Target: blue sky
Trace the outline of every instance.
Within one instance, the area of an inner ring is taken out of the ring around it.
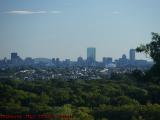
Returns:
[[[24,58],[28,56],[36,58],[37,57],[48,57],[46,58],[58,57],[62,59],[69,58],[75,61],[78,56],[86,57],[86,51],[87,47],[96,47],[97,53],[96,59],[100,61],[103,56],[107,57],[119,58],[124,52],[128,58],[129,48],[136,48],[140,44],[149,42],[151,39],[151,32],[160,32],[160,0],[0,0],[0,60],[5,56],[9,58],[9,54],[12,52],[18,52],[18,54]],[[145,57],[142,55],[137,55],[137,56],[140,59]]]

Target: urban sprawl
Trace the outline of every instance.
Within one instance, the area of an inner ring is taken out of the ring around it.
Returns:
[[[72,61],[69,59],[62,61],[58,58],[54,58],[50,59],[46,58],[36,58],[34,59],[30,57],[25,58],[24,60],[16,53],[11,53],[11,59],[4,58],[3,60],[0,60],[0,68],[1,72],[12,69],[12,71],[15,73],[10,75],[6,76],[1,75],[0,77],[13,77],[26,80],[48,79],[64,79],[69,80],[84,79],[89,80],[96,79],[100,79],[108,77],[110,78],[113,74],[119,74],[130,73],[134,70],[139,70],[144,71],[150,68],[153,64],[153,62],[149,62],[145,60],[136,60],[135,53],[136,55],[136,50],[134,49],[130,49],[129,54],[129,60],[124,53],[122,57],[113,61],[112,57],[103,57],[101,62],[97,61],[96,60],[96,48],[90,47],[91,48],[87,48],[87,59],[83,59],[82,57],[78,57],[76,61]]]

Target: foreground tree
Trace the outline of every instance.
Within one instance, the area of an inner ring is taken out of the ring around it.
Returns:
[[[157,82],[155,83],[159,83],[160,81],[160,35],[157,33],[152,33],[152,38],[151,42],[145,45],[139,45],[141,46],[137,47],[137,50],[136,48],[137,52],[144,52],[145,54],[150,56],[153,60],[155,64],[153,66],[147,74],[147,78],[152,79],[152,81]]]
[[[141,46],[137,47],[137,51],[139,52],[143,52],[150,56],[152,58],[156,64],[160,64],[160,35],[157,33],[152,33],[152,40],[149,44],[143,45],[139,45]]]

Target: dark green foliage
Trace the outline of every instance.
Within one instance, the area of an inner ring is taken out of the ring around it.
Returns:
[[[160,86],[153,83],[151,84],[146,84],[146,85],[141,82],[133,82],[132,80],[128,81],[122,80],[124,81],[116,80],[92,80],[88,81],[82,80],[73,81],[53,80],[29,81],[10,80],[10,82],[6,81],[0,83],[0,114],[28,114],[26,113],[34,114],[72,114],[75,120],[95,120],[93,119],[102,120],[156,120],[160,119]]]
[[[96,119],[107,118],[110,120],[159,120],[160,118],[160,105],[154,104],[156,105],[151,105],[151,104],[149,105],[128,105],[119,107],[107,106],[106,106],[102,108],[101,107],[97,108],[96,109],[94,114]]]
[[[137,47],[137,51],[139,52],[143,52],[150,56],[154,61],[155,63],[160,64],[160,35],[157,33],[152,33],[152,40],[149,44],[143,45],[142,45],[139,47]]]
[[[152,67],[148,72],[146,72],[145,80],[157,83],[159,84],[160,82],[160,35],[157,33],[152,33],[152,39],[150,43],[145,45],[141,45],[138,47],[137,48],[137,52],[143,52],[147,55],[149,55],[153,60],[155,64]]]

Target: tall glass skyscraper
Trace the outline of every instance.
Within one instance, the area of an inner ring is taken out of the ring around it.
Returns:
[[[87,60],[90,60],[94,62],[96,61],[96,48],[90,47],[91,48],[87,48]]]

